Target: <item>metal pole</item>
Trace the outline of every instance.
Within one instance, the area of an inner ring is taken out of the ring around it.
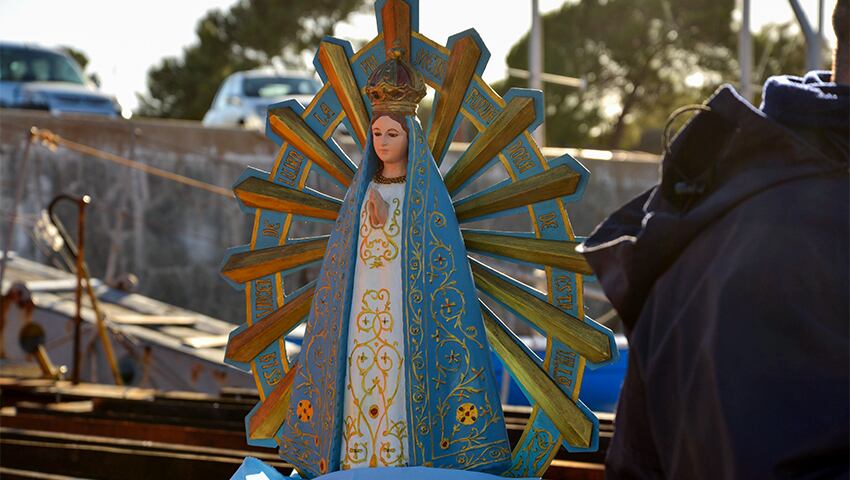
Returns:
[[[80,376],[80,342],[82,317],[81,316],[81,311],[83,272],[85,208],[90,201],[89,195],[84,195],[78,202],[77,248],[76,267],[76,285],[75,300],[76,302],[74,334],[73,359],[72,384],[78,384]]]
[[[818,5],[818,28],[817,33],[818,55],[818,68],[821,68],[820,58],[821,59],[820,53],[824,50],[823,49],[825,41],[824,32],[824,0],[819,0]]]
[[[540,76],[541,81],[545,83],[551,83],[560,85],[585,89],[587,85],[586,79],[542,72]],[[509,68],[507,70],[508,75],[519,78],[530,78],[529,71],[521,69]]]
[[[788,0],[802,31],[806,42],[806,70],[809,71],[819,69],[821,64],[821,57],[820,52],[821,47],[820,32],[815,32],[804,11],[797,0]]]
[[[18,176],[16,180],[17,185],[14,200],[12,206],[6,231],[5,231],[2,255],[0,259],[0,325],[5,325],[6,309],[2,303],[6,301],[2,293],[2,287],[6,269],[7,261],[12,239],[12,235],[17,217],[17,209],[23,194],[29,155],[31,146],[35,138],[35,126],[27,132],[27,139],[22,157],[19,163]]]
[[[103,277],[107,283],[111,283],[115,279],[119,254],[122,246],[124,221],[129,192],[132,187],[132,176],[126,175],[122,180],[122,184],[119,188],[118,199],[116,203],[119,211],[116,217],[116,222],[111,235],[110,247],[106,265],[106,271]],[[127,158],[131,160],[135,158],[135,150],[137,134],[137,129],[131,120],[126,120],[130,128],[130,143]]]
[[[741,77],[740,84],[740,93],[747,101],[753,101],[752,80],[752,43],[750,27],[750,0],[742,0],[742,12],[741,25],[739,35],[739,61]]]
[[[532,21],[529,40],[529,88],[543,91],[543,84],[541,74],[543,67],[543,61],[542,28],[539,10],[538,0],[531,0],[532,14]],[[545,146],[545,136],[544,123],[533,132],[533,136],[538,146]]]

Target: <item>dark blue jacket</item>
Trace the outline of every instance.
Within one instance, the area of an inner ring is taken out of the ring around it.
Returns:
[[[819,92],[837,103],[806,102],[772,90],[768,82],[763,110],[753,108],[729,87],[721,87],[676,138],[664,160],[660,184],[629,203],[603,222],[584,244],[584,252],[605,291],[626,324],[630,345],[629,368],[618,407],[614,437],[606,459],[608,478],[745,479],[768,478],[847,478],[848,472],[850,385],[848,381],[850,304],[850,218],[848,180],[848,87]],[[806,85],[807,79],[792,79],[792,83]]]

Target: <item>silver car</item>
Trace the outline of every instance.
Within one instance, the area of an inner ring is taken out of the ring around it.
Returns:
[[[267,70],[250,70],[232,74],[224,80],[203,120],[203,126],[228,127],[238,127],[261,130],[265,129],[265,118],[268,105],[288,99],[296,99],[306,106],[321,87],[321,83],[314,77],[305,73],[278,73]]]
[[[99,92],[94,84],[85,78],[76,62],[67,55],[56,50],[29,45],[4,42],[0,42],[0,107],[46,110],[52,113],[84,113],[117,116],[121,114],[121,106],[113,96]]]

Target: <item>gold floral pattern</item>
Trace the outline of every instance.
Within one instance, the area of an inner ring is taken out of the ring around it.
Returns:
[[[313,414],[313,410],[312,403],[308,400],[302,400],[298,402],[296,409],[296,414],[297,418],[303,422],[307,422],[312,418]]]
[[[409,168],[404,231],[406,297],[404,311],[407,333],[405,353],[410,365],[408,388],[410,426],[412,433],[410,464],[465,469],[484,469],[504,464],[511,458],[499,398],[489,396],[495,386],[484,369],[489,353],[473,290],[460,284],[468,273],[464,244],[448,244],[458,231],[457,221],[443,213],[451,208],[448,193],[431,186],[431,181],[439,181],[439,177],[420,129],[417,124],[415,149],[410,155],[413,165]]]
[[[352,227],[357,218],[357,203],[348,199],[367,188],[361,177],[355,179],[346,196],[326,252],[306,328],[305,339],[299,358],[300,364],[304,367],[297,370],[290,399],[288,412],[278,436],[281,456],[296,465],[305,473],[311,476],[327,473],[331,456],[339,426],[336,407],[341,396],[337,389],[337,381],[341,363],[344,359],[345,338],[342,330],[346,325],[339,321],[346,309],[343,300],[352,290],[345,288],[349,269],[348,259],[355,258],[355,246],[351,245],[357,238]],[[313,410],[312,416],[306,422],[297,418],[297,403],[303,400],[309,400]]]
[[[401,212],[401,202],[399,198],[392,198],[387,220],[383,226],[376,228],[372,226],[368,218],[368,208],[363,208],[361,213],[360,230],[361,241],[359,247],[359,259],[370,268],[380,268],[397,258],[399,253],[399,237],[401,230],[399,223]]]
[[[479,417],[479,413],[475,405],[471,403],[464,403],[457,408],[456,415],[456,420],[460,423],[464,425],[471,425],[475,423]]]
[[[361,209],[351,310],[348,323],[347,353],[341,436],[340,469],[371,467],[404,466],[408,464],[408,435],[405,390],[405,366],[403,319],[400,245],[404,191],[404,184],[374,186],[389,203],[388,217],[383,227],[372,228],[365,202]]]
[[[356,326],[350,330],[346,382],[347,401],[345,405],[343,439],[342,468],[402,466],[406,464],[407,455],[405,450],[407,437],[406,416],[403,406],[403,392],[399,389],[403,382],[403,344],[400,329],[391,312],[391,295],[389,289],[366,290],[357,309]]]

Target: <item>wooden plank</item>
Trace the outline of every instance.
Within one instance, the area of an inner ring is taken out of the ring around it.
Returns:
[[[255,322],[244,330],[232,336],[226,347],[225,358],[238,362],[248,363],[270,344],[292,329],[308,315],[315,290],[315,281],[305,288],[298,294],[290,297],[282,307],[259,320]]]
[[[44,292],[50,292],[71,291],[75,289],[77,281],[75,277],[70,278],[41,280],[30,280],[25,283],[26,287],[31,293]],[[103,284],[99,279],[90,279],[92,288],[100,288]]]
[[[263,249],[236,253],[230,256],[221,270],[222,274],[234,282],[243,283],[268,275],[296,268],[321,260],[327,247],[328,235],[313,240],[305,241]]]
[[[165,326],[158,329],[158,332],[171,337],[177,338],[181,340],[198,336],[202,332],[196,329],[183,326]]]
[[[450,193],[454,193],[470,178],[494,158],[524,130],[530,126],[535,120],[534,99],[527,97],[514,97],[482,133],[478,135],[445,176],[446,187]]]
[[[369,118],[363,98],[358,87],[349,61],[342,46],[332,42],[322,41],[319,46],[318,57],[320,63],[352,127],[354,133],[357,137],[361,145],[366,145],[366,137],[369,130]]]
[[[569,460],[561,460],[555,459],[549,466],[545,475],[547,479],[593,480],[605,480],[605,466],[601,463],[596,464],[585,462],[580,462]]]
[[[475,232],[462,229],[462,234],[465,245],[468,251],[486,254],[492,254],[535,264],[553,267],[586,275],[592,275],[593,272],[583,255],[575,250],[576,246],[581,242],[569,241],[561,241],[510,236],[496,233]]]
[[[110,398],[95,400],[96,407],[91,416],[101,418],[119,418],[135,421],[156,421],[173,424],[202,426],[206,428],[230,428],[237,425],[244,425],[244,418],[248,405],[223,402],[203,402],[158,398],[153,401],[138,401]]]
[[[205,335],[201,336],[196,336],[182,339],[182,343],[193,348],[199,349],[210,348],[217,348],[224,347],[228,341],[228,335]]]
[[[128,480],[158,478],[228,478],[239,467],[243,458],[239,453],[224,451],[208,452],[199,447],[188,448],[149,441],[128,442],[122,439],[93,440],[76,435],[51,436],[46,438],[38,432],[12,432],[3,428],[0,440],[0,463],[5,468],[37,471],[43,474],[56,474],[79,478],[119,478]],[[272,462],[277,466],[284,462]]]
[[[272,182],[254,177],[249,177],[234,188],[235,195],[245,205],[252,208],[261,208],[284,213],[289,213],[305,217],[329,220],[335,220],[341,205],[341,200],[322,198],[297,190],[279,185]]]
[[[387,51],[397,46],[403,50],[403,59],[410,63],[410,51],[411,25],[410,8],[408,4],[401,0],[387,0],[381,11],[381,20],[383,28],[385,47]]]
[[[182,316],[176,315],[172,316],[160,315],[146,315],[140,314],[136,315],[128,314],[108,316],[109,321],[115,324],[130,325],[142,325],[147,326],[162,325],[185,326],[193,326],[196,322],[198,318],[191,316]]]
[[[595,363],[611,359],[610,343],[607,335],[555,306],[533,295],[501,278],[482,263],[474,259],[469,259],[475,283],[478,288],[522,317],[549,335],[568,345],[582,356]]]
[[[31,479],[48,480],[81,480],[76,477],[71,477],[63,475],[43,473],[39,467],[32,470],[27,470],[17,469],[0,466],[0,478],[7,480],[27,480]]]
[[[245,393],[245,398],[238,400],[203,394],[179,392],[162,393],[147,400],[135,401],[114,401],[105,405],[93,397],[96,415],[100,404],[106,409],[98,417],[87,414],[77,415],[47,411],[18,413],[14,415],[4,414],[0,420],[4,427],[111,437],[100,442],[123,443],[128,438],[142,441],[165,442],[183,447],[191,445],[233,450],[240,458],[248,454],[273,461],[276,455],[265,448],[245,446],[245,427],[236,411],[220,412],[221,405],[237,402],[243,417],[259,399],[256,391]],[[596,413],[600,420],[599,451],[573,454],[561,448],[544,478],[584,478],[578,473],[600,468],[613,430],[613,414]],[[39,381],[35,382],[1,378],[4,404],[18,395],[18,391],[38,391],[44,400],[51,401],[57,395],[44,386],[54,382]],[[515,446],[527,422],[531,408],[526,406],[503,406],[509,437]],[[112,397],[111,391],[119,394],[127,388],[107,385],[102,393]],[[157,407],[166,396],[168,400],[186,398],[190,401],[168,403]],[[209,419],[217,418],[230,421],[204,422],[205,417]],[[152,466],[148,472],[161,472]]]
[[[89,400],[80,400],[76,401],[67,401],[53,402],[45,404],[25,401],[16,403],[16,409],[44,409],[49,411],[79,414],[92,412],[93,408],[93,401]]]
[[[576,192],[580,178],[579,174],[566,165],[561,165],[538,174],[509,184],[488,193],[472,198],[467,198],[455,203],[455,211],[459,221],[467,221],[479,217],[569,195]]]
[[[296,362],[285,375],[281,381],[266,398],[250,419],[248,429],[248,434],[251,439],[265,439],[273,437],[283,422],[288,409],[289,398],[296,371],[299,365]]]
[[[191,445],[237,450],[242,449],[252,451],[251,455],[268,452],[265,447],[252,447],[245,444],[244,424],[232,430],[213,429],[199,422],[195,425],[177,425],[147,420],[143,421],[135,421],[120,417],[100,418],[89,416],[73,416],[57,417],[48,413],[37,413],[33,412],[2,416],[2,425],[9,428],[62,432],[73,434],[90,435],[141,440],[158,440],[174,444]],[[246,415],[251,408],[246,408]]]
[[[441,164],[446,147],[451,140],[450,136],[453,125],[461,107],[464,96],[475,73],[476,67],[482,53],[480,47],[475,41],[471,34],[458,39],[451,47],[443,87],[438,97],[429,132],[428,142],[437,164]]]
[[[78,478],[120,478],[129,480],[156,478],[229,478],[246,455],[257,457],[283,472],[293,467],[279,459],[268,448],[261,452],[257,447],[211,448],[192,440],[191,444],[166,443],[159,439],[170,433],[170,429],[146,439],[130,440],[123,438],[68,434],[58,435],[52,432],[31,431],[15,431],[3,427],[0,438],[0,464],[5,469],[39,472],[41,479],[50,474],[72,475]],[[603,464],[575,460],[573,456],[566,457],[562,448],[558,458],[554,460],[545,475],[546,479],[603,479]],[[203,441],[208,432],[197,431],[197,439]],[[145,428],[140,424],[130,424],[129,428]],[[2,478],[15,478],[3,472]],[[209,476],[201,477],[200,472]]]
[[[285,141],[305,155],[318,166],[345,187],[349,186],[353,178],[354,172],[348,163],[344,162],[307,124],[303,118],[290,108],[269,109],[269,122],[272,130]]]
[[[83,397],[94,396],[108,398],[120,398],[127,399],[144,400],[152,398],[155,390],[146,388],[119,386],[89,383],[80,383],[75,385],[68,381],[57,381],[51,386],[44,389],[52,394],[65,395],[75,397]]]
[[[558,387],[550,376],[517,344],[518,340],[508,328],[486,308],[481,308],[488,342],[502,361],[519,380],[534,401],[547,415],[564,438],[572,445],[584,448],[589,448],[593,433],[593,424],[567,395]]]

